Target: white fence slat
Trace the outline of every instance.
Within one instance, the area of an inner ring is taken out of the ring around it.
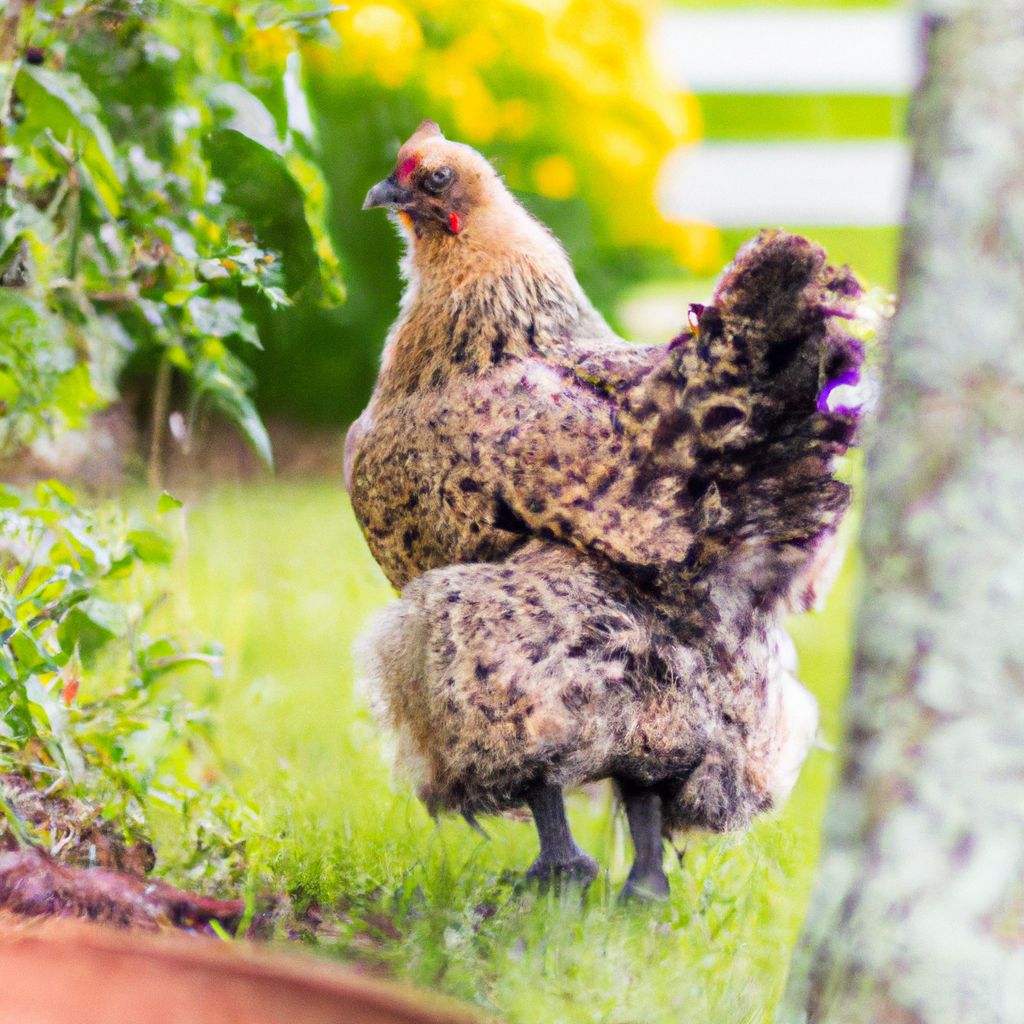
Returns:
[[[785,224],[796,225],[887,225],[901,222],[910,168],[909,147],[896,140],[808,143],[716,143],[684,148],[671,155],[663,168],[659,197],[662,210],[672,218],[707,220],[723,227]]]
[[[677,10],[664,14],[650,40],[657,61],[672,82],[698,93],[859,93],[901,95],[911,91],[917,77],[916,20],[912,10],[722,9],[716,10]]]

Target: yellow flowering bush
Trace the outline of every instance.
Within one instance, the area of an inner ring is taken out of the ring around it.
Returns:
[[[578,196],[592,209],[598,245],[671,249],[684,264],[705,271],[709,245],[705,226],[671,224],[658,214],[654,200],[655,183],[666,154],[676,146],[697,140],[702,125],[695,97],[675,91],[657,74],[646,41],[660,6],[652,0],[496,0],[474,5],[455,0],[355,0],[331,18],[343,44],[340,53],[323,47],[312,48],[308,56],[327,89],[346,96],[365,89],[381,98],[396,93],[395,114],[414,101],[422,115],[437,120],[450,135],[495,155],[512,188],[562,202]],[[396,116],[380,126],[398,136],[415,126]]]

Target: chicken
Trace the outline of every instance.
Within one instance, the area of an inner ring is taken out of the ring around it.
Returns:
[[[371,685],[430,806],[468,815],[528,804],[537,824],[542,849],[530,875],[592,877],[597,867],[572,841],[561,800],[564,787],[610,776],[620,789],[638,855],[626,891],[660,894],[668,888],[661,866],[661,837],[687,828],[736,829],[782,798],[794,782],[817,722],[814,700],[791,675],[781,620],[788,607],[806,607],[850,494],[832,474],[835,461],[853,441],[859,414],[836,399],[858,376],[864,349],[843,327],[861,290],[850,272],[829,267],[820,249],[797,237],[768,231],[743,249],[717,286],[710,306],[692,310],[692,328],[667,346],[641,346],[619,339],[586,299],[558,242],[514,200],[485,158],[425,122],[401,149],[395,173],[369,191],[365,207],[392,207],[408,238],[402,310],[387,339],[376,390],[346,444],[346,477],[354,509],[378,563],[403,595],[374,628],[364,649]]]

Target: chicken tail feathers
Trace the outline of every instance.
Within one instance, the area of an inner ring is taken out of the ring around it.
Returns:
[[[719,280],[709,306],[691,308],[691,330],[672,343],[662,363],[631,398],[633,413],[648,429],[652,447],[637,471],[643,481],[673,480],[677,483],[679,511],[696,542],[692,561],[704,571],[739,560],[760,593],[771,594],[787,587],[838,523],[850,502],[849,486],[834,478],[835,460],[854,444],[865,407],[863,398],[865,346],[858,334],[862,287],[849,269],[829,266],[823,249],[801,237],[767,230],[743,247]]]
[[[848,267],[829,266],[823,249],[805,239],[778,231],[765,231],[741,249],[716,286],[712,303],[698,315],[696,349],[689,359],[701,363],[698,374],[715,393],[737,387],[740,404],[750,419],[748,437],[752,442],[773,437],[817,435],[831,438],[838,453],[853,444],[863,407],[857,392],[865,356],[864,343],[852,333],[863,289]],[[712,406],[703,420],[712,435],[729,416]]]

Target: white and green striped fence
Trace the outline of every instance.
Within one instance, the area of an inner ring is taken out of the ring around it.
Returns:
[[[905,103],[917,73],[914,18],[907,9],[714,9],[669,11],[652,37],[652,48],[669,78],[700,96],[705,118],[705,142],[676,152],[666,165],[661,198],[664,211],[674,217],[712,221],[722,227],[744,227],[762,222],[807,225],[889,226],[900,221],[910,161],[902,132]]]
[[[866,281],[895,289],[898,241],[910,161],[905,126],[908,98],[918,72],[915,18],[907,8],[737,6],[719,5],[669,10],[653,34],[651,45],[667,76],[699,97],[704,119],[703,139],[698,145],[679,150],[668,159],[661,179],[660,204],[673,219],[710,221],[722,229],[724,259],[761,226],[782,226],[821,241],[834,260],[851,264]],[[617,310],[629,335],[647,341],[670,339],[679,329],[687,303],[706,299],[711,282],[699,277],[651,283],[636,290]]]

